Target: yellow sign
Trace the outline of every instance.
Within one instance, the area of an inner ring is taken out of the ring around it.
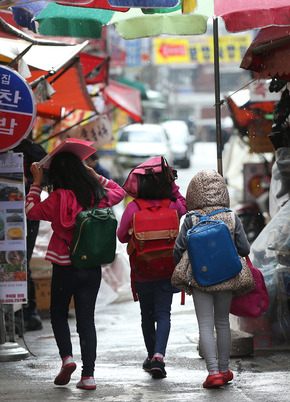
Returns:
[[[153,38],[154,52],[154,60],[155,64],[197,63],[196,64],[214,63],[214,51],[213,36],[195,36],[187,39],[181,38],[177,38],[173,39],[169,38]],[[219,36],[219,57],[221,63],[240,63],[246,51],[251,42],[251,35],[228,35],[228,36]]]
[[[190,56],[189,48],[187,39],[182,39],[154,38],[153,47],[154,45],[155,64],[161,64],[188,63],[191,61]]]

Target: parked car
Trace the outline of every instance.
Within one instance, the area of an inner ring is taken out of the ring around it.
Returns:
[[[173,162],[172,152],[168,136],[164,129],[158,124],[139,124],[135,123],[127,126],[119,130],[117,135],[116,152],[116,164],[120,167],[126,169],[135,167],[140,164],[153,157],[159,156],[163,156],[171,166]]]
[[[190,134],[187,124],[181,120],[169,120],[160,124],[166,131],[170,140],[173,153],[173,164],[179,166],[183,168],[189,168],[191,161],[191,156],[193,152],[194,148],[194,143],[195,137]]]

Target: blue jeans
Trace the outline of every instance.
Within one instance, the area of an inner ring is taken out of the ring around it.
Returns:
[[[93,376],[96,357],[97,340],[94,319],[95,304],[101,281],[102,276],[101,267],[86,269],[77,269],[72,266],[61,266],[53,263],[53,269],[51,285],[51,294],[50,315],[52,327],[61,358],[73,355],[72,350],[72,346],[68,321],[69,306],[73,295],[75,310],[77,331],[79,335],[82,360],[83,365],[82,372],[82,376]]]
[[[171,324],[171,308],[173,293],[178,290],[171,285],[171,279],[163,279],[163,280],[144,282],[133,282],[139,299],[141,314],[141,327],[146,348],[148,353],[148,357],[152,358],[155,353],[160,353],[165,356],[166,348],[169,336]]]

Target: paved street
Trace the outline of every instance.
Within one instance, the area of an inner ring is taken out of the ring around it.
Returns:
[[[290,401],[289,389],[290,375],[290,352],[277,351],[255,352],[255,356],[231,358],[231,368],[234,373],[234,381],[227,386],[215,390],[203,389],[202,384],[207,374],[204,361],[198,354],[198,330],[191,297],[187,296],[185,306],[180,306],[180,295],[175,295],[172,310],[172,327],[167,350],[166,361],[167,378],[160,380],[153,380],[150,375],[142,370],[142,363],[146,356],[140,325],[139,304],[132,301],[128,285],[123,293],[122,302],[112,303],[114,296],[105,292],[100,293],[95,315],[98,338],[98,354],[95,373],[97,387],[96,391],[77,390],[76,385],[80,378],[81,367],[80,352],[73,313],[70,319],[75,360],[78,366],[69,384],[63,387],[58,387],[53,384],[54,377],[58,374],[61,363],[48,318],[43,320],[44,330],[24,333],[24,338],[15,338],[19,345],[30,350],[29,358],[20,361],[0,362],[0,400],[5,402],[34,401],[82,401],[86,400],[110,402],[147,402],[228,401],[248,402],[249,401],[278,402]],[[205,167],[215,167],[215,144],[198,144],[191,168],[179,170],[178,184],[184,196],[189,181],[196,172]],[[123,210],[121,203],[115,211],[119,220]]]
[[[44,330],[26,333],[24,339],[28,348],[33,355],[21,361],[0,363],[0,380],[1,386],[0,401],[52,401],[80,400],[143,402],[164,401],[168,402],[183,401],[251,401],[278,402],[289,401],[289,386],[290,352],[259,352],[260,356],[231,358],[231,368],[234,373],[234,382],[229,385],[215,390],[203,389],[202,384],[205,379],[206,373],[204,362],[198,353],[198,340],[197,325],[191,298],[187,295],[185,307],[180,305],[180,295],[175,295],[172,313],[172,328],[167,351],[166,361],[167,379],[153,380],[150,375],[141,369],[141,364],[146,356],[139,321],[139,304],[132,301],[111,304],[96,312],[96,325],[98,333],[98,355],[95,374],[97,385],[96,391],[84,391],[76,388],[76,384],[80,377],[81,364],[78,337],[75,331],[75,323],[73,315],[70,320],[75,359],[78,366],[69,384],[62,387],[54,386],[53,381],[60,367],[60,361],[49,321],[44,319]],[[23,339],[17,339],[19,345],[24,346]]]

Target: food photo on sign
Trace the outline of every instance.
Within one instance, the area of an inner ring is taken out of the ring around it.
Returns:
[[[25,188],[23,176],[23,154],[17,153],[1,153],[0,156],[0,303],[10,304],[11,303],[23,303],[27,301],[26,244],[24,201]]]

